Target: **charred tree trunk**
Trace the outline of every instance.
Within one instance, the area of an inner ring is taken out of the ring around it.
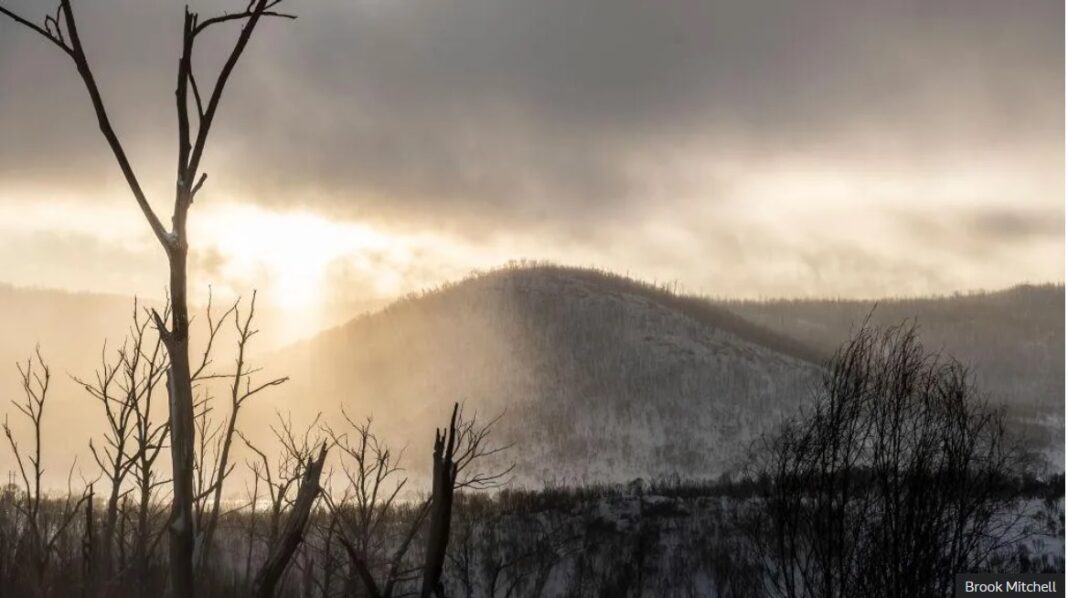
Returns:
[[[94,546],[95,542],[94,533],[94,526],[93,487],[89,487],[85,508],[85,526],[82,549],[84,582],[83,591],[83,596],[91,597],[96,595],[95,571],[95,561]]]
[[[99,572],[102,579],[109,579],[114,570],[113,557],[114,537],[117,520],[118,502],[120,491],[119,483],[121,479],[113,483],[106,507],[104,524],[100,539],[100,555]],[[121,452],[116,461],[122,458]]]
[[[422,598],[444,598],[445,594],[441,580],[449,536],[451,521],[451,513],[457,473],[457,465],[454,460],[456,444],[458,405],[454,405],[453,411],[448,430],[437,430],[433,455],[433,488],[430,527],[426,547],[421,594]]]
[[[194,596],[193,568],[194,532],[193,528],[194,476],[194,424],[193,397],[189,353],[186,260],[184,213],[182,218],[175,218],[178,243],[169,252],[171,315],[171,329],[166,332],[162,331],[170,360],[167,384],[169,400],[173,495],[169,533],[170,574],[172,595],[177,598]],[[187,201],[180,198],[179,203]]]
[[[318,457],[309,461],[305,469],[297,497],[278,541],[271,547],[271,551],[266,561],[257,574],[253,584],[252,595],[258,598],[269,598],[273,596],[277,585],[286,568],[302,541],[312,509],[320,493],[320,478],[327,454],[328,447],[324,444],[320,449]]]
[[[117,533],[116,538],[116,547],[118,550],[118,560],[117,565],[119,573],[117,583],[124,584],[127,576],[127,552],[126,545],[128,512],[128,500],[124,495],[119,512]]]
[[[141,489],[138,506],[136,539],[134,545],[134,557],[139,590],[147,593],[149,586],[149,542],[149,523],[151,503],[151,489],[146,483]]]

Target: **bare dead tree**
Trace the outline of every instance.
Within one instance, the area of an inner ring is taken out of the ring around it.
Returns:
[[[277,414],[279,424],[270,426],[281,447],[276,468],[273,473],[267,454],[258,448],[239,431],[235,432],[260,460],[249,463],[258,487],[260,481],[264,481],[271,503],[267,539],[268,555],[252,581],[250,591],[254,596],[267,598],[274,595],[277,586],[303,539],[311,513],[321,494],[320,480],[329,447],[327,443],[311,436],[319,421],[318,415],[301,435],[294,431],[292,420]]]
[[[514,464],[498,465],[491,462],[496,456],[504,453],[512,448],[513,444],[494,445],[491,441],[492,432],[503,417],[504,412],[487,421],[480,421],[477,411],[469,417],[465,416],[463,405],[458,404],[453,407],[456,411],[456,447],[453,457],[453,461],[456,467],[456,475],[454,481],[454,490],[487,490],[499,487],[506,481],[514,469]]]
[[[273,544],[267,559],[257,574],[252,585],[252,595],[258,598],[269,598],[273,596],[277,585],[297,549],[303,540],[309,517],[321,491],[320,478],[329,447],[323,442],[316,457],[303,462],[300,468],[303,473],[299,489],[287,516],[285,525],[277,542]]]
[[[97,574],[96,567],[97,559],[94,553],[97,542],[94,532],[94,497],[93,486],[89,485],[87,493],[84,516],[84,530],[82,542],[82,561],[84,581],[83,596],[90,596],[95,595],[97,588]]]
[[[223,439],[223,424],[215,421],[211,416],[214,409],[212,389],[206,384],[215,378],[224,377],[206,371],[213,361],[213,350],[219,333],[230,317],[236,312],[241,299],[237,299],[220,317],[216,315],[213,309],[213,295],[209,286],[209,298],[206,310],[207,330],[207,340],[198,365],[191,374],[195,396],[200,397],[194,401],[194,420],[196,447],[194,454],[194,530],[201,530],[208,509],[207,500],[217,488],[221,490],[224,481],[232,469],[225,464],[220,468],[218,459]]]
[[[246,520],[247,524],[246,535],[246,550],[244,570],[245,579],[251,578],[252,574],[252,559],[255,542],[258,514],[259,490],[261,477],[258,473],[258,467],[250,466],[254,473],[251,489],[247,488],[247,494],[249,498],[249,512]]]
[[[477,415],[468,420],[464,420],[459,404],[455,404],[447,429],[436,430],[433,454],[433,473],[430,524],[426,545],[421,592],[422,598],[445,598],[444,586],[441,580],[446,557],[451,524],[453,502],[456,490],[462,488],[483,489],[492,487],[500,483],[512,471],[512,466],[495,473],[484,473],[472,467],[475,463],[506,450],[507,446],[493,447],[488,444],[490,431],[500,416],[483,425],[478,424]]]
[[[329,438],[339,451],[342,471],[347,484],[341,497],[327,501],[331,511],[331,520],[338,528],[337,538],[347,554],[352,570],[372,598],[391,598],[398,584],[414,580],[419,567],[405,567],[405,560],[415,536],[430,510],[431,500],[427,500],[417,507],[400,541],[389,552],[383,530],[393,513],[397,498],[407,483],[407,478],[393,481],[402,470],[399,464],[402,455],[392,453],[373,432],[371,418],[357,423],[342,409],[342,415],[348,425],[348,431],[340,433],[328,426],[323,426]],[[379,569],[385,573],[376,574]]]
[[[199,546],[201,547],[199,565],[202,570],[209,557],[219,519],[223,488],[223,480],[233,468],[231,461],[231,452],[240,409],[248,399],[266,389],[283,384],[287,381],[288,377],[278,377],[253,386],[252,377],[261,370],[249,366],[247,352],[250,340],[259,330],[252,328],[256,304],[256,294],[254,290],[246,317],[241,318],[239,302],[234,304],[234,324],[237,336],[237,352],[230,390],[230,413],[219,439],[219,448],[215,453],[217,460],[214,466],[215,475],[211,485],[211,506],[199,528],[200,532]]]
[[[36,526],[42,500],[41,485],[43,470],[41,461],[42,429],[43,416],[51,379],[50,369],[44,360],[39,347],[35,349],[36,365],[32,357],[27,359],[26,363],[17,365],[24,396],[23,404],[12,401],[13,405],[29,419],[34,431],[34,451],[25,459],[31,464],[32,484],[16,441],[6,419],[3,428],[25,485],[27,504],[26,509],[31,526]]]
[[[552,570],[565,558],[581,548],[581,537],[572,528],[567,515],[556,513],[541,513],[522,524],[502,522],[500,516],[488,517],[471,500],[457,508],[459,529],[454,540],[459,545],[450,549],[448,557],[452,569],[451,578],[456,579],[468,598],[476,596],[542,596]]]
[[[92,456],[103,474],[107,479],[110,487],[106,504],[103,528],[97,539],[101,549],[100,560],[95,573],[106,578],[112,574],[112,556],[115,539],[114,534],[117,521],[118,504],[126,475],[136,462],[128,456],[128,444],[132,435],[134,402],[130,400],[115,378],[122,369],[122,364],[126,358],[127,347],[123,346],[118,352],[116,362],[109,363],[105,345],[101,352],[101,365],[92,383],[75,378],[76,382],[84,388],[90,396],[100,402],[104,408],[107,425],[103,446],[99,449],[91,438],[89,445]]]
[[[91,454],[109,484],[102,528],[96,539],[100,549],[100,561],[95,572],[101,582],[113,584],[116,570],[113,560],[115,549],[123,550],[124,534],[115,535],[119,521],[119,503],[132,490],[140,490],[142,510],[139,516],[141,520],[134,543],[136,554],[139,560],[148,546],[148,522],[154,475],[152,469],[166,434],[166,424],[152,424],[150,417],[152,395],[162,378],[166,367],[160,338],[150,334],[152,319],[135,298],[127,339],[111,360],[108,356],[106,342],[101,354],[101,365],[91,382],[74,376],[75,381],[94,399],[102,404],[107,425],[102,446],[90,441]],[[135,483],[132,489],[126,487],[126,479],[132,472]]]
[[[136,390],[131,397],[134,403],[134,416],[133,449],[130,459],[134,463],[131,469],[137,501],[137,516],[133,542],[133,565],[141,593],[150,593],[149,573],[155,539],[160,536],[156,531],[154,502],[158,488],[170,480],[159,478],[155,470],[155,464],[168,439],[170,427],[168,420],[160,421],[154,415],[153,400],[157,389],[168,368],[162,340],[158,336],[150,342],[138,341],[140,358],[136,361],[128,359],[125,365],[127,379],[139,381],[131,386]],[[149,320],[147,312],[135,312],[133,330],[144,330],[142,323]]]
[[[179,60],[175,95],[178,126],[176,189],[170,231],[163,223],[148,199],[113,126],[81,40],[71,0],[60,0],[58,9],[39,25],[0,4],[0,13],[48,40],[72,60],[89,96],[101,132],[108,144],[140,209],[167,257],[170,275],[170,325],[157,313],[154,320],[170,357],[168,381],[173,488],[170,530],[171,588],[174,598],[185,598],[193,595],[193,505],[194,399],[189,354],[189,318],[187,298],[188,212],[207,178],[201,165],[212,125],[217,114],[225,87],[259,23],[265,17],[296,18],[273,9],[283,0],[250,0],[244,10],[203,19],[186,8],[182,30],[182,48]],[[209,29],[229,23],[242,23],[241,30],[213,84],[202,93],[195,74],[192,57],[196,41]]]
[[[11,401],[16,409],[26,417],[33,431],[33,445],[31,450],[24,455],[6,416],[1,427],[11,450],[23,484],[23,497],[16,504],[16,508],[24,520],[25,526],[20,535],[27,548],[30,590],[34,595],[45,596],[49,594],[47,574],[58,542],[79,513],[81,504],[90,496],[91,488],[76,500],[70,487],[56,521],[46,523],[42,507],[42,480],[44,469],[42,458],[42,447],[44,414],[51,382],[51,371],[37,346],[34,356],[17,365],[24,397],[23,402]],[[73,471],[73,465],[68,478],[68,484]]]
[[[441,579],[447,548],[451,523],[451,514],[459,467],[455,460],[457,441],[457,421],[459,405],[455,404],[448,428],[436,430],[433,454],[431,520],[426,546],[421,593],[422,598],[444,598],[445,594]]]
[[[283,418],[280,413],[276,413],[277,424],[271,426],[271,430],[281,447],[276,460],[276,465],[272,467],[271,460],[266,453],[249,440],[239,429],[235,433],[257,457],[246,464],[257,482],[262,482],[266,490],[266,497],[270,502],[269,511],[267,515],[267,531],[264,538],[267,546],[274,545],[280,534],[282,517],[286,507],[292,500],[292,492],[297,488],[302,477],[301,465],[311,459],[312,444],[310,438],[314,426],[318,421],[318,415],[301,437],[294,433],[291,418]]]
[[[952,596],[954,572],[983,570],[986,560],[1017,533],[1013,494],[1006,491],[1008,478],[1025,465],[1024,457],[1006,432],[1002,413],[986,404],[971,385],[965,367],[924,350],[913,326],[904,325],[879,331],[865,325],[832,359],[811,407],[765,440],[752,476],[760,482],[762,495],[749,530],[759,559],[768,573],[762,593],[787,598],[853,596]]]
[[[341,469],[347,485],[340,497],[326,496],[332,522],[337,524],[337,538],[348,557],[352,574],[371,598],[392,598],[401,588],[422,580],[422,595],[442,595],[441,579],[447,548],[453,498],[458,489],[480,490],[494,487],[503,481],[512,467],[489,473],[481,466],[487,458],[506,450],[507,446],[494,447],[489,442],[491,430],[500,417],[483,424],[476,416],[464,418],[460,405],[455,404],[448,428],[436,431],[432,493],[428,498],[410,509],[410,518],[395,537],[386,537],[385,530],[390,519],[398,517],[397,498],[409,480],[401,477],[400,454],[395,454],[373,433],[371,418],[358,423],[341,411],[348,427],[343,433],[324,425],[325,432],[339,452]],[[428,517],[430,522],[422,564],[408,561],[408,552]]]
[[[105,509],[104,526],[96,540],[101,549],[100,562],[96,567],[95,574],[108,578],[113,570],[112,556],[115,539],[114,534],[117,521],[118,504],[126,476],[136,461],[130,457],[127,444],[131,441],[135,422],[134,414],[136,403],[131,396],[135,389],[128,385],[124,388],[118,378],[129,358],[127,352],[131,350],[125,343],[117,352],[114,363],[108,359],[106,342],[101,352],[101,365],[92,382],[75,377],[75,381],[94,399],[100,402],[104,410],[107,426],[105,432],[103,446],[98,448],[91,438],[89,445],[91,453],[98,467],[109,483],[109,491]],[[134,363],[140,360],[140,343],[148,324],[148,320],[135,334]],[[134,314],[136,319],[137,305],[135,300]]]

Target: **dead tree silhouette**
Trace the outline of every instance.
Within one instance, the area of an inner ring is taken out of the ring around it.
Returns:
[[[281,447],[279,463],[273,475],[269,457],[238,431],[237,434],[260,461],[250,465],[255,477],[257,492],[261,478],[266,484],[271,502],[267,557],[251,581],[251,595],[261,598],[273,596],[277,586],[283,578],[290,561],[304,540],[304,535],[314,508],[322,492],[320,480],[330,446],[325,440],[311,437],[318,422],[318,415],[301,435],[294,431],[292,421],[278,414],[279,425],[271,427]],[[295,498],[290,498],[291,490],[295,485],[297,489]],[[282,518],[286,505],[290,505],[284,523]]]
[[[340,468],[347,483],[344,494],[338,497],[327,497],[333,527],[338,530],[337,538],[349,560],[351,572],[357,577],[370,598],[392,598],[398,585],[415,579],[418,568],[405,566],[405,560],[414,539],[430,510],[431,499],[427,499],[412,509],[413,515],[396,547],[391,547],[382,534],[395,507],[398,496],[407,484],[408,478],[393,481],[402,472],[400,462],[403,452],[393,453],[372,430],[371,418],[358,423],[341,411],[349,429],[342,433],[324,425],[325,431],[340,456]],[[385,573],[376,579],[375,569],[382,569]]]
[[[1007,485],[1011,476],[1025,466],[1027,460],[1005,428],[1003,412],[990,406],[978,395],[964,366],[923,349],[913,325],[906,324],[881,330],[864,325],[830,362],[813,404],[766,439],[752,473],[761,486],[761,501],[751,524],[757,552],[769,575],[763,594],[792,598],[856,596],[951,596],[955,572],[982,570],[988,558],[1018,531],[1015,524],[1021,515],[1012,509],[1016,498]]]
[[[458,469],[455,459],[457,427],[456,425],[458,406],[454,406],[448,429],[436,431],[433,455],[433,473],[430,530],[427,542],[421,593],[422,598],[430,598],[434,596],[444,598],[444,588],[441,581],[451,523],[451,514]]]
[[[453,501],[457,490],[465,488],[481,489],[495,487],[511,472],[512,467],[493,473],[471,471],[471,464],[508,449],[509,446],[492,447],[487,443],[490,432],[501,416],[479,425],[477,415],[465,420],[459,404],[454,404],[448,428],[436,430],[433,454],[433,473],[429,532],[427,537],[421,589],[421,598],[445,598],[445,589],[441,580],[446,556],[451,526]]]
[[[324,442],[320,447],[316,457],[305,459],[301,468],[303,475],[296,497],[280,536],[273,546],[266,561],[253,580],[252,595],[257,598],[269,598],[275,594],[276,587],[298,547],[303,541],[304,532],[313,508],[321,492],[320,478],[328,451],[328,446]]]
[[[22,402],[12,401],[13,405],[24,415],[33,431],[33,441],[30,450],[23,452],[6,416],[0,427],[12,452],[23,484],[22,495],[15,506],[23,522],[16,542],[21,547],[24,560],[21,573],[25,594],[43,597],[50,595],[48,574],[59,542],[80,512],[83,503],[91,500],[92,490],[90,485],[78,500],[70,489],[57,512],[48,512],[42,488],[44,466],[42,458],[43,422],[51,384],[51,371],[38,346],[33,357],[18,366],[24,398]]]
[[[182,29],[182,46],[175,89],[178,130],[176,189],[170,229],[165,226],[151,204],[112,124],[102,95],[82,44],[71,0],[60,0],[58,8],[39,25],[0,4],[0,13],[51,42],[72,60],[89,96],[99,126],[140,209],[167,257],[169,272],[170,306],[170,326],[159,313],[152,314],[170,358],[167,378],[173,482],[169,544],[171,594],[176,598],[194,596],[193,569],[194,535],[193,508],[194,498],[194,410],[189,348],[189,318],[187,298],[188,212],[207,177],[200,167],[212,126],[228,81],[259,23],[265,17],[296,18],[274,10],[283,0],[250,0],[244,10],[203,19],[186,7]],[[215,26],[242,22],[241,31],[207,95],[201,93],[192,63],[194,45],[201,35]]]
[[[491,433],[501,416],[482,422],[476,414],[466,417],[460,405],[454,404],[448,427],[435,430],[435,442],[432,457],[432,484],[430,497],[406,507],[398,507],[398,497],[407,484],[408,478],[399,479],[401,454],[392,452],[372,430],[372,419],[356,422],[343,412],[348,429],[339,431],[324,425],[326,434],[339,455],[341,471],[348,487],[341,496],[326,496],[332,528],[349,561],[351,582],[357,582],[370,598],[393,598],[398,595],[444,596],[442,578],[447,552],[455,493],[463,489],[479,490],[498,487],[511,472],[512,467],[486,471],[486,459],[511,447],[490,444]],[[397,517],[398,511],[406,514],[394,537],[388,537],[389,520]],[[418,537],[425,541],[423,557],[410,556]],[[425,535],[419,533],[430,518]]]

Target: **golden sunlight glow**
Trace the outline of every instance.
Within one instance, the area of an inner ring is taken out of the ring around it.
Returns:
[[[309,211],[273,211],[246,204],[225,204],[211,210],[200,219],[195,233],[210,252],[216,252],[220,261],[218,273],[222,279],[256,286],[266,282],[266,292],[274,304],[289,307],[323,304],[330,268],[339,264],[359,265],[378,260],[405,261],[411,256],[414,240],[385,232],[357,222],[337,221]],[[386,279],[371,280],[376,294],[390,295],[398,291]]]
[[[516,259],[534,259],[605,268],[652,280],[679,280],[694,291],[740,297],[828,295],[853,297],[950,292],[978,288],[1000,288],[1023,281],[1063,280],[1063,233],[1018,231],[1010,241],[993,245],[967,217],[985,212],[995,218],[1007,208],[1027,219],[1063,213],[1063,186],[1042,177],[1039,166],[1015,163],[999,168],[978,157],[972,165],[917,166],[869,163],[833,164],[811,159],[718,164],[710,157],[683,161],[683,187],[664,186],[642,210],[642,220],[627,227],[609,226],[584,239],[567,232],[507,225],[470,235],[394,221],[368,222],[333,217],[307,208],[273,209],[218,191],[198,204],[190,223],[192,290],[194,302],[203,303],[209,284],[221,299],[247,295],[257,288],[264,303],[296,312],[330,312],[319,308],[339,303],[374,305]],[[0,270],[10,284],[161,297],[166,283],[159,248],[122,187],[91,194],[58,194],[47,189],[26,187],[0,190]],[[680,218],[679,200],[686,200],[685,218]]]

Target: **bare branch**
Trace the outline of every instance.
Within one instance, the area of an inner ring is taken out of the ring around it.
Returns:
[[[45,23],[43,27],[34,23],[1,5],[0,6],[0,14],[7,16],[17,23],[39,34],[61,49],[64,53],[73,58],[73,50],[67,44],[64,39],[56,17],[46,16]],[[51,25],[50,23],[54,25],[54,32]]]
[[[198,35],[202,33],[209,27],[227,22],[247,19],[251,19],[256,13],[251,10],[244,12],[220,15],[206,20],[197,25],[194,31],[194,35]],[[293,14],[264,10],[258,14],[263,17],[274,17],[294,20],[298,17]]]

